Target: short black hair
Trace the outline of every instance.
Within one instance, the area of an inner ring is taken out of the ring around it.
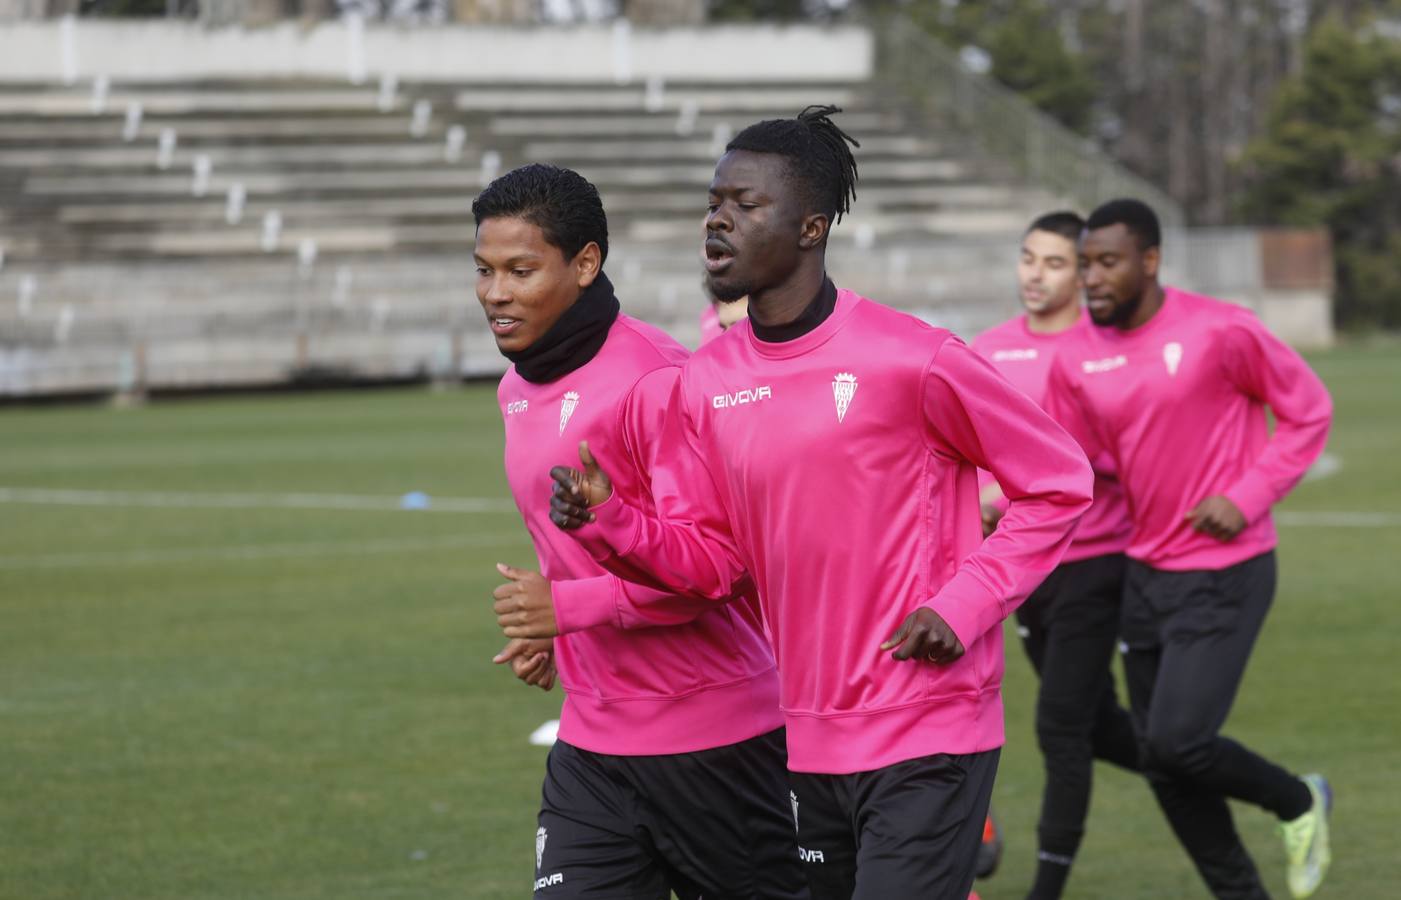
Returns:
[[[1045,214],[1035,219],[1027,228],[1025,234],[1035,231],[1042,231],[1056,234],[1077,243],[1086,227],[1085,221],[1077,212],[1061,210]]]
[[[1094,210],[1089,217],[1086,224],[1086,230],[1095,230],[1117,224],[1123,224],[1129,232],[1135,236],[1140,251],[1160,246],[1161,240],[1161,232],[1158,218],[1152,208],[1140,200],[1129,198],[1121,198],[1106,202]]]
[[[802,193],[802,198],[809,208],[822,213],[835,222],[839,222],[856,196],[857,164],[849,146],[859,147],[860,143],[832,122],[831,115],[842,111],[837,106],[810,105],[795,118],[764,120],[744,128],[726,146],[726,152],[736,150],[777,154],[788,158],[790,173]]]
[[[566,260],[571,260],[591,241],[599,246],[602,261],[607,259],[608,235],[607,220],[599,193],[595,186],[578,173],[566,168],[536,162],[515,169],[493,180],[472,203],[471,210],[478,227],[487,219],[508,217],[524,219],[540,228],[547,242],[561,251]]]

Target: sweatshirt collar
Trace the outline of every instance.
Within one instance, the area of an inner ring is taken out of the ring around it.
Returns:
[[[814,297],[794,321],[782,325],[772,326],[762,325],[751,318],[754,336],[766,343],[783,343],[796,339],[820,326],[831,314],[835,307],[837,294],[837,289],[830,279],[824,276],[822,283]]]
[[[754,333],[752,320],[748,322],[749,328],[745,337],[754,351],[761,356],[773,359],[784,359],[799,356],[818,348],[836,334],[858,305],[862,298],[848,290],[838,289],[833,285],[834,297],[832,310],[819,324],[800,336],[776,344],[762,340]]]

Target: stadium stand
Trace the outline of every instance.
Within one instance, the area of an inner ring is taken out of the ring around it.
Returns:
[[[0,219],[6,241],[0,289],[16,299],[0,312],[7,353],[2,391],[14,392],[262,382],[336,373],[378,377],[491,372],[501,365],[473,311],[470,200],[486,179],[524,161],[548,161],[576,168],[598,184],[606,199],[615,246],[609,265],[631,310],[690,337],[701,295],[695,258],[704,191],[718,151],[736,129],[758,118],[790,115],[810,101],[846,105],[845,125],[862,139],[860,203],[837,233],[842,270],[890,283],[891,301],[929,305],[931,295],[957,296],[981,277],[964,259],[954,265],[939,241],[1012,231],[1052,198],[1008,182],[1007,173],[955,136],[934,137],[857,83],[782,85],[529,85],[463,89],[440,85],[368,85],[245,82],[121,86],[102,96],[90,86],[11,88],[0,93]]]
[[[364,379],[455,378],[498,373],[503,366],[474,301],[470,200],[491,177],[530,160],[575,167],[598,185],[608,208],[613,248],[607,265],[627,309],[694,344],[702,298],[698,260],[704,193],[715,159],[733,132],[760,118],[792,115],[809,103],[840,104],[842,125],[861,140],[858,201],[834,233],[828,260],[837,281],[965,334],[1010,315],[1016,305],[1009,256],[1024,223],[1045,210],[1122,193],[1149,196],[1180,223],[1170,202],[1009,92],[963,70],[952,52],[904,32],[885,37],[877,67],[870,35],[817,29],[733,31],[753,69],[707,71],[697,31],[632,33],[622,22],[600,31],[366,31],[363,53],[355,31],[334,23],[304,34],[282,25],[253,34],[172,26],[82,26],[71,54],[72,29],[62,24],[13,26],[0,36],[0,115],[0,396],[119,392]],[[1251,231],[1175,235],[1169,269],[1204,259],[1210,277],[1179,280],[1257,307],[1275,330],[1308,343],[1327,343],[1332,336],[1326,287],[1293,284],[1271,295],[1264,243]],[[115,79],[75,64],[142,70],[136,51],[153,40],[160,77]],[[555,82],[508,57],[571,50],[582,41]],[[816,53],[829,62],[817,78],[806,63]],[[257,62],[238,61],[258,41]],[[373,75],[394,68],[420,77]],[[1312,269],[1328,270],[1325,248]],[[352,78],[332,74],[348,60]]]

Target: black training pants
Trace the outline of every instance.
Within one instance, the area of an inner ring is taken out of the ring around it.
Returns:
[[[1138,771],[1138,746],[1130,715],[1117,700],[1110,666],[1118,639],[1126,557],[1117,553],[1061,564],[1015,613],[1025,650],[1040,678],[1035,727],[1044,762],[1045,782],[1038,833],[1041,852],[1064,858],[1066,866],[1074,856],[1083,837],[1091,794],[1093,758],[1100,758],[1131,771]]]
[[[1219,734],[1236,695],[1254,643],[1273,598],[1276,580],[1276,561],[1272,551],[1221,570],[1164,571],[1130,560],[1126,582],[1122,634],[1127,647],[1125,666],[1135,726],[1141,743],[1143,768],[1168,821],[1216,898],[1267,898],[1256,869],[1235,829],[1226,798],[1251,802],[1289,820],[1309,809],[1309,792],[1299,779],[1243,746]]]

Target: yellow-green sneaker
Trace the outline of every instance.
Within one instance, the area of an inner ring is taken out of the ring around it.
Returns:
[[[1302,777],[1312,796],[1313,804],[1307,812],[1293,820],[1281,823],[1279,829],[1285,847],[1287,859],[1287,883],[1292,896],[1298,900],[1309,897],[1317,890],[1326,875],[1331,859],[1328,818],[1332,804],[1332,793],[1329,784],[1320,774],[1310,774]]]

